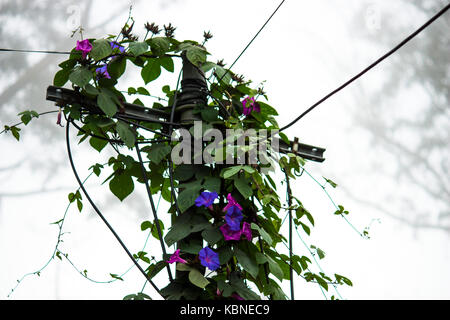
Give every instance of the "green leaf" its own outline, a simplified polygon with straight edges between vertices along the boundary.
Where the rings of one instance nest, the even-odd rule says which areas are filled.
[[[121,139],[125,144],[128,148],[133,148],[135,144],[136,138],[134,133],[130,128],[128,124],[124,122],[119,120],[116,125],[116,129]]]
[[[228,179],[238,173],[243,167],[244,166],[238,165],[240,166],[235,166],[222,170],[224,179]]]
[[[97,61],[98,61],[112,54],[112,49],[110,44],[108,40],[104,39],[96,39],[92,44],[92,49],[89,53],[90,57]]]
[[[150,94],[147,89],[143,87],[139,87],[137,90],[137,94],[138,93],[141,95],[145,95],[149,96]]]
[[[162,55],[168,51],[170,50],[170,44],[169,39],[168,39],[164,37],[154,37],[150,39],[149,38],[148,42],[151,48],[152,52],[156,54],[157,55]]]
[[[235,248],[234,252],[236,257],[238,261],[247,272],[248,272],[255,278],[257,277],[259,270],[259,268],[254,258],[248,256],[245,252],[237,248]]]
[[[174,66],[173,59],[170,57],[161,57],[159,60],[161,66],[165,69],[170,72],[174,72]]]
[[[191,283],[201,288],[205,288],[209,283],[209,281],[196,269],[194,268],[193,267],[189,273],[189,279]]]
[[[330,184],[333,188],[336,188],[337,186],[337,184],[331,180],[327,178],[323,177],[326,181],[326,183]]]
[[[108,141],[103,139],[100,139],[95,137],[91,137],[89,141],[90,144],[93,148],[99,152],[100,152],[105,148],[108,143]]]
[[[253,230],[257,230],[263,239],[270,245],[272,245],[273,241],[271,237],[264,229],[259,227],[259,226],[252,222],[251,227]]]
[[[142,151],[146,152],[149,160],[156,164],[160,164],[161,160],[163,160],[166,156],[170,154],[171,150],[172,150],[170,146],[166,144],[161,143],[159,144],[153,144],[150,146],[143,148]]]
[[[251,187],[248,183],[247,179],[244,177],[239,177],[234,180],[234,184],[235,186],[245,199],[249,198],[253,195],[253,191]]]
[[[9,127],[9,129],[14,137],[17,141],[20,141],[20,133],[18,133],[22,130],[21,129],[15,126],[11,126],[13,127]]]
[[[150,279],[151,279],[156,276],[159,272],[167,266],[167,263],[164,261],[160,261],[155,264],[150,265],[147,269],[147,274]]]
[[[55,74],[53,82],[53,85],[58,86],[64,86],[67,82],[69,80],[69,76],[72,70],[73,69],[64,69],[60,70]]]
[[[123,281],[123,279],[119,276],[116,274],[114,274],[110,273],[110,276],[115,279],[117,279]]]
[[[97,97],[97,103],[101,110],[109,117],[111,117],[116,114],[117,110],[117,107],[115,103],[109,94],[105,93],[105,91],[101,91]]]
[[[138,56],[148,51],[148,44],[145,42],[131,42],[129,46],[129,50],[134,56]]]
[[[89,82],[93,77],[93,75],[91,71],[87,68],[83,66],[81,66],[76,68],[71,72],[69,76],[69,80],[74,84],[82,88],[84,88],[85,85],[89,83]]]
[[[207,176],[209,177],[205,177],[205,180],[203,184],[203,188],[208,191],[213,192],[213,191],[217,192],[220,190],[221,180],[220,178],[211,176]]]
[[[196,199],[199,195],[200,186],[196,188],[188,188],[179,193],[177,201],[178,203],[179,208],[181,212],[185,212],[188,208],[194,205]]]
[[[132,178],[130,174],[126,173],[118,173],[120,174],[115,174],[113,178],[109,183],[109,187],[112,193],[121,201],[122,201],[129,195],[133,192],[134,188],[134,183]]]
[[[150,228],[154,225],[149,221],[144,221],[141,225],[141,231],[145,231],[145,230]]]
[[[117,79],[125,72],[126,68],[126,63],[127,59],[124,57],[117,57],[108,64],[107,69],[109,74],[112,78]]]
[[[204,240],[208,242],[209,245],[214,245],[222,239],[222,234],[218,228],[213,226],[211,226],[203,230],[201,234]]]
[[[158,59],[150,59],[141,71],[141,76],[145,83],[146,84],[158,78],[161,73],[161,66]]]
[[[266,257],[268,261],[269,267],[270,272],[273,274],[281,281],[283,280],[283,272],[278,263],[270,257],[268,256],[266,256]]]
[[[170,246],[178,241],[183,239],[188,236],[191,232],[191,227],[189,223],[189,215],[184,214],[184,215],[179,216],[168,232],[164,238],[165,241],[168,246]]]
[[[205,64],[206,60],[207,53],[204,49],[197,46],[190,46],[186,51],[186,56],[189,61],[194,65],[198,67],[200,67],[204,62]]]
[[[181,164],[175,168],[174,173],[173,175],[175,180],[180,181],[186,181],[193,177],[195,173],[195,169],[193,165]]]

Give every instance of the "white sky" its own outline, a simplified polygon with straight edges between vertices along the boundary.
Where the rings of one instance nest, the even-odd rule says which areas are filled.
[[[310,105],[362,69],[385,52],[386,48],[373,44],[353,35],[355,25],[352,20],[357,12],[367,12],[368,28],[373,28],[372,32],[382,32],[383,25],[372,24],[372,11],[380,15],[386,10],[391,13],[402,7],[400,1],[343,1],[332,0],[308,1],[287,1],[235,66],[234,71],[257,83],[264,80],[270,103],[280,112],[279,124],[286,124]],[[319,263],[327,274],[337,273],[350,277],[355,287],[339,287],[343,299],[450,299],[450,254],[447,235],[434,231],[421,231],[417,233],[380,213],[352,201],[339,188],[330,190],[333,199],[350,211],[349,220],[360,230],[372,223],[370,240],[362,240],[342,218],[333,215],[334,208],[320,188],[305,174],[293,185],[293,190],[315,217],[316,224],[311,237],[303,237],[306,242],[321,247],[328,255]],[[68,160],[48,181],[49,188],[65,188],[54,192],[24,197],[6,197],[0,205],[0,299],[5,299],[20,277],[41,268],[52,254],[56,241],[57,227],[49,224],[60,219],[67,205],[67,194],[77,188]],[[287,132],[290,137],[296,136],[306,143],[326,147],[326,161],[321,164],[309,163],[309,171],[316,177],[326,176],[355,193],[379,199],[387,194],[410,189],[393,180],[378,180],[365,164],[365,157],[375,158],[366,134],[352,129],[351,110],[357,106],[355,99],[356,86],[352,85],[325,103]],[[211,62],[222,58],[230,65],[280,1],[257,0],[243,1],[178,1],[162,6],[159,1],[142,1],[133,5],[135,29],[144,31],[143,24],[148,21],[162,25],[170,22],[177,27],[176,38],[201,41],[203,31],[210,30],[214,37],[206,44],[212,55]],[[85,199],[83,213],[71,206],[66,220],[62,248],[81,271],[87,268],[89,276],[98,281],[111,280],[109,273],[121,274],[131,267],[131,262]],[[122,299],[125,295],[140,291],[144,282],[142,275],[134,268],[122,280],[107,284],[93,283],[81,277],[67,261],[52,261],[40,276],[26,277],[9,299]],[[49,159],[66,159],[63,128],[56,144],[38,145],[39,140],[31,137],[39,131],[30,126],[22,130],[24,143],[18,144],[9,136],[0,136],[0,150],[6,150],[0,161],[1,168],[31,154],[35,162],[13,175],[0,174],[0,193],[33,190],[42,186],[47,178],[38,168]],[[90,179],[86,186],[110,222],[132,252],[141,251],[147,235],[140,231],[140,222],[150,218],[150,211],[137,213],[133,201],[146,201],[144,185],[136,185],[138,196],[121,203],[108,196],[108,186],[99,186],[105,177]],[[73,149],[81,177],[87,177],[89,165],[106,160],[108,155],[100,155],[83,145],[77,146],[74,142]],[[318,287],[299,278],[295,283],[297,299],[324,299]],[[388,60],[359,81],[363,87],[375,86],[386,76],[389,65]],[[89,29],[85,30],[85,37],[99,37],[119,31],[129,12],[124,12],[96,34],[91,34]],[[159,258],[159,243],[153,238],[144,251]],[[93,12],[111,9],[109,1],[95,0]],[[176,74],[161,78],[160,84],[170,83],[174,88]],[[155,282],[162,288],[167,278],[163,269]],[[298,254],[307,255],[306,248],[296,239],[295,246]],[[160,217],[165,218],[165,227],[169,226],[168,215],[163,212],[167,205],[161,204]],[[148,284],[144,292],[156,298],[154,290]],[[105,16],[92,15],[92,25]],[[139,82],[138,77],[130,76],[126,82]],[[288,295],[288,281],[282,285]],[[330,287],[328,297],[337,293]],[[423,22],[417,20],[410,25],[417,26]],[[433,206],[424,199],[424,206]],[[49,83],[41,83],[44,90]],[[319,272],[313,264],[310,269]]]

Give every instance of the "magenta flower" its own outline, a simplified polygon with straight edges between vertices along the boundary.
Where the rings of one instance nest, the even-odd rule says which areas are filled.
[[[205,247],[199,251],[199,258],[202,265],[208,268],[213,271],[217,270],[220,266],[219,258],[218,254],[208,247]]]
[[[256,102],[254,97],[249,97],[247,96],[242,102],[243,110],[243,114],[247,116],[253,111],[259,113],[260,113],[261,109],[260,110],[260,105]]]
[[[195,204],[197,207],[204,206],[212,210],[212,205],[216,198],[217,199],[218,198],[218,194],[215,192],[211,192],[203,191],[195,201]]]
[[[228,204],[224,207],[223,211],[227,211],[232,207],[236,207],[240,210],[242,211],[243,209],[236,201],[231,195],[231,193],[230,192],[227,196]]]
[[[227,210],[227,214],[225,216],[225,220],[229,226],[232,231],[239,231],[240,229],[240,224],[243,218],[243,216],[241,210],[236,206],[232,206]]]
[[[180,250],[181,249],[177,249],[171,256],[169,260],[165,261],[170,264],[171,264],[175,262],[179,262],[184,264],[188,262],[187,261],[183,259],[179,256]]]
[[[62,127],[63,127],[61,123],[62,117],[62,109],[60,108],[57,116],[57,120],[56,124]]]
[[[236,300],[246,300],[244,299],[236,293],[234,293],[231,295],[231,299],[232,298]]]
[[[244,222],[243,225],[242,230],[242,234],[246,237],[248,241],[252,241],[252,233],[250,224],[248,222]]]
[[[230,226],[228,224],[224,224],[219,228],[221,231],[224,237],[225,241],[235,240],[236,241],[240,240],[242,234],[242,230],[235,231],[231,230]]]
[[[112,79],[111,78],[107,70],[107,64],[104,64],[104,65],[96,69],[96,73],[100,76],[104,77],[108,79]]]
[[[79,41],[77,40],[76,50],[81,51],[82,51],[82,58],[85,59],[88,53],[92,50],[92,46],[89,41],[88,39],[84,39],[86,40]]]

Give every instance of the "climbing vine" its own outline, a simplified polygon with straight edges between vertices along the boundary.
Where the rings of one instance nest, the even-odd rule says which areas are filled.
[[[97,109],[88,109],[81,103],[60,104],[56,124],[63,126],[63,117],[67,120],[66,125],[76,125],[80,143],[87,141],[92,148],[101,153],[109,144],[118,152],[105,164],[93,163],[90,169],[97,177],[108,167],[113,170],[106,180],[110,191],[122,202],[135,190],[135,183],[147,184],[150,197],[158,193],[170,204],[169,212],[172,216],[172,225],[167,230],[160,219],[142,222],[140,230],[149,230],[162,245],[164,254],[158,261],[150,260],[143,251],[133,257],[147,264],[145,271],[149,280],[167,267],[169,271],[169,282],[159,293],[166,299],[238,299],[253,300],[265,297],[273,299],[287,299],[279,283],[291,280],[292,272],[310,282],[315,282],[325,290],[331,285],[353,285],[349,279],[339,274],[312,273],[308,266],[313,262],[306,256],[280,253],[277,247],[288,244],[288,240],[280,231],[286,212],[293,212],[292,223],[308,236],[315,224],[313,216],[303,205],[299,198],[289,193],[289,200],[287,206],[280,196],[275,177],[277,166],[288,179],[295,179],[301,174],[306,161],[292,152],[281,156],[271,147],[255,162],[249,161],[249,157],[262,140],[244,136],[244,144],[228,146],[218,143],[209,151],[215,161],[208,163],[195,162],[196,153],[189,156],[189,161],[173,162],[173,151],[183,143],[179,136],[177,101],[179,86],[164,85],[161,89],[166,97],[158,97],[151,108],[173,116],[168,130],[167,123],[131,120],[124,116],[124,105],[130,97],[134,97],[132,104],[144,106],[139,96],[151,96],[150,88],[163,72],[175,73],[175,59],[185,59],[202,73],[208,81],[207,103],[192,105],[192,115],[201,122],[200,133],[204,136],[211,130],[216,129],[223,133],[230,129],[227,142],[242,139],[242,132],[275,132],[279,127],[275,117],[279,114],[270,104],[262,85],[254,86],[252,82],[226,68],[223,61],[212,62],[207,59],[210,55],[205,46],[212,35],[206,31],[202,43],[190,40],[180,41],[174,38],[176,29],[170,24],[161,29],[154,23],[144,24],[147,32],[142,40],[133,34],[134,22],[128,21],[119,34],[99,39],[79,39],[67,59],[59,64],[60,70],[55,73],[53,85],[61,88],[67,84],[87,99],[96,103]],[[119,80],[131,65],[138,68],[142,82],[125,90],[120,89]],[[77,204],[79,211],[83,209],[83,195],[78,190],[68,196],[70,202]],[[40,115],[33,110],[19,114],[24,125]],[[19,141],[20,129],[15,125],[4,127]],[[326,256],[322,249],[312,246],[310,252],[321,259]],[[236,164],[224,160],[240,156],[245,160]],[[136,295],[127,295],[126,299],[150,298],[142,293]],[[340,205],[335,215],[348,215],[347,211]],[[124,153],[120,149],[138,152],[138,158]],[[176,264],[176,276],[172,278],[169,267]],[[183,126],[193,134],[194,123]],[[286,135],[279,133],[280,138],[289,144]],[[140,153],[145,154],[148,161],[142,161]],[[335,183],[327,178],[326,182],[335,187]],[[202,151],[208,143],[201,141]]]

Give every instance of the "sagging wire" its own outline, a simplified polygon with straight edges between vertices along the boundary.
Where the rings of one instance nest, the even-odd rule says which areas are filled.
[[[383,61],[394,53],[406,44],[412,39],[424,30],[431,24],[445,13],[450,8],[450,4],[448,4],[429,20],[397,45],[375,61],[370,65],[356,75],[334,90],[325,96],[315,103],[300,115],[292,121],[280,129],[279,132],[281,132],[287,129],[293,125],[301,119],[318,106],[324,102],[332,96],[340,91],[362,76]]]
[[[94,210],[111,232],[119,243],[123,249],[139,270],[149,282],[158,293],[162,296],[162,295],[159,289],[140,265],[135,259],[116,232],[109,223],[98,208],[90,197],[79,177],[73,161],[70,144],[69,131],[70,125],[70,121],[67,121],[66,130],[66,142],[69,160],[72,169],[76,179],[79,184],[81,189]]]
[[[135,146],[141,168],[141,170],[146,188],[147,193],[150,203],[154,219],[154,223],[156,226],[157,231],[163,255],[167,255],[167,254],[165,246],[159,221],[157,214],[157,210],[156,210],[152,195],[148,181],[148,177],[147,174],[142,158],[140,149],[138,144],[136,142]],[[174,281],[173,280],[172,274],[169,265],[166,265],[170,282]]]

